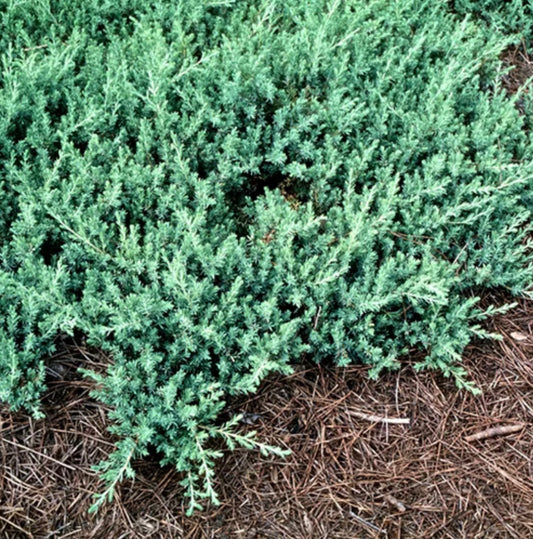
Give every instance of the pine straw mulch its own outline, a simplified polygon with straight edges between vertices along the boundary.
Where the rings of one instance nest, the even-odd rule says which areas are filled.
[[[512,68],[502,78],[503,85],[508,95],[514,95],[521,89],[527,94],[530,88],[525,86],[528,81],[533,77],[533,57],[529,52],[525,42],[510,47],[501,55],[501,59],[505,68]],[[523,113],[523,102],[520,98],[517,102],[518,109]]]
[[[415,373],[408,363],[399,371],[370,382],[365,366],[336,369],[304,364],[290,378],[274,377],[264,383],[256,396],[231,404],[227,413],[245,413],[242,429],[256,429],[259,438],[293,450],[288,459],[266,458],[249,451],[226,452],[218,468],[218,487],[223,505],[188,518],[184,514],[178,475],[171,468],[160,468],[155,457],[136,463],[136,481],[123,483],[113,504],[103,507],[97,515],[87,515],[93,493],[102,487],[91,468],[113,448],[105,409],[89,397],[90,383],[81,379],[74,369],[80,365],[104,370],[106,357],[72,343],[49,362],[50,388],[44,399],[47,418],[39,421],[3,410],[0,416],[0,537],[15,538],[285,538],[510,537],[533,537],[533,301],[522,300],[516,309],[491,321],[488,327],[504,336],[502,341],[479,341],[468,348],[463,363],[484,394],[478,397],[456,389],[451,381],[434,372]],[[515,431],[470,441],[469,436],[503,425]]]

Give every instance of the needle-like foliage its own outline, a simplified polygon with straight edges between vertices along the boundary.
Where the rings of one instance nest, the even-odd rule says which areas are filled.
[[[506,11],[477,2],[437,2],[422,0],[1,0],[0,7],[0,399],[38,414],[46,373],[42,359],[53,352],[57,335],[83,333],[90,344],[109,352],[113,360],[105,374],[85,373],[97,381],[96,397],[112,409],[113,430],[121,437],[115,453],[99,467],[110,488],[96,502],[112,496],[115,483],[133,474],[130,461],[154,449],[182,472],[192,509],[205,498],[213,499],[214,438],[268,452],[277,451],[239,432],[235,418],[224,424],[219,419],[227,397],[254,391],[270,372],[287,373],[303,355],[341,365],[359,361],[371,366],[371,376],[399,366],[398,359],[413,349],[426,352],[418,367],[435,368],[470,388],[459,357],[474,335],[481,335],[475,290],[504,287],[516,294],[527,292],[532,280],[532,257],[528,240],[532,195],[531,101],[526,90],[511,99],[501,87],[501,52],[521,37],[514,33],[531,18],[528,2],[508,2]],[[520,115],[514,101],[521,98],[525,114]]]

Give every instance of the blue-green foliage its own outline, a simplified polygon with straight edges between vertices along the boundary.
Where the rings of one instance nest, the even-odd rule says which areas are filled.
[[[217,420],[228,396],[252,392],[270,372],[287,372],[305,352],[318,361],[367,363],[375,377],[382,369],[398,367],[398,358],[414,348],[427,353],[419,367],[437,368],[468,386],[460,361],[462,349],[479,330],[475,321],[481,317],[472,290],[503,286],[518,295],[531,284],[532,258],[527,242],[532,201],[532,145],[529,115],[521,116],[501,86],[500,53],[520,35],[504,36],[491,17],[467,16],[468,9],[423,0],[259,0],[233,1],[1,0],[0,157],[0,399],[38,414],[38,402],[45,385],[43,358],[52,352],[58,333],[84,332],[90,344],[112,353],[113,361],[105,375],[86,372],[98,382],[97,397],[112,409],[113,428],[123,441],[101,469],[111,493],[116,482],[132,473],[130,460],[154,447],[183,473],[192,508],[204,497],[216,500],[211,481],[216,452],[208,448],[210,437],[251,446],[253,439],[237,434],[235,421],[221,426]],[[514,2],[514,8],[527,9],[526,2]]]
[[[450,8],[455,13],[461,16],[470,16],[489,25],[489,32],[495,29],[507,32],[519,32],[523,40],[530,44],[531,42],[531,32],[533,28],[533,0],[447,0]]]

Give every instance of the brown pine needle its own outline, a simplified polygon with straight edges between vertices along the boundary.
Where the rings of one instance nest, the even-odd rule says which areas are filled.
[[[379,422],[389,424],[410,424],[410,418],[392,418],[370,414],[365,413],[352,410],[350,410],[347,412],[351,415],[361,419],[373,422]]]

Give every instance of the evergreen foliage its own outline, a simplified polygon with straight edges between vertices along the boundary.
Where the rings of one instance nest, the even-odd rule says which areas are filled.
[[[193,510],[206,498],[217,501],[212,486],[213,464],[218,455],[210,441],[215,438],[268,452],[278,451],[238,432],[237,417],[221,425],[220,414],[228,397],[254,391],[269,372],[289,373],[302,354],[339,365],[360,361],[371,366],[371,376],[399,366],[398,358],[415,348],[427,352],[419,368],[436,368],[472,390],[460,362],[461,352],[474,335],[483,335],[476,322],[487,315],[476,306],[475,290],[503,287],[515,294],[529,291],[533,266],[529,240],[532,186],[531,98],[523,91],[526,113],[522,116],[500,85],[502,50],[519,39],[517,23],[532,5],[514,0],[504,14],[496,2],[479,17],[484,2],[432,2],[424,0],[218,0],[1,0],[0,159],[0,399],[39,415],[39,398],[46,384],[43,358],[53,352],[57,335],[82,332],[91,344],[111,353],[113,361],[105,375],[85,371],[98,382],[97,398],[111,408],[118,449],[99,467],[109,487],[96,503],[111,495],[116,482],[133,473],[130,462],[153,448],[181,471]]]
[[[531,42],[531,31],[533,27],[533,0],[448,0],[449,5],[454,12],[462,16],[468,15],[486,23],[491,27],[495,27],[506,32],[520,32],[523,38],[529,45]]]

